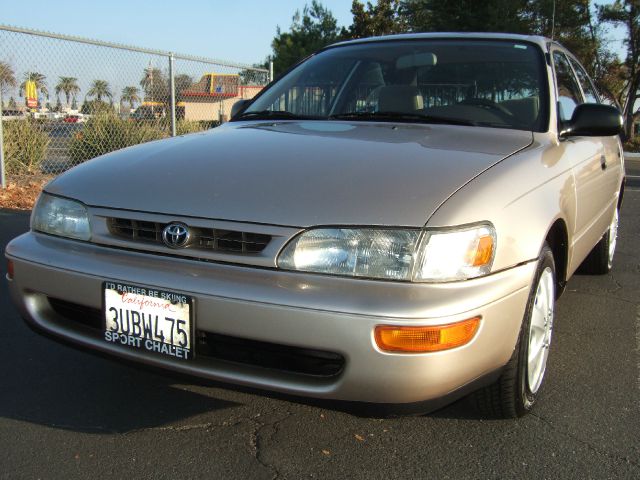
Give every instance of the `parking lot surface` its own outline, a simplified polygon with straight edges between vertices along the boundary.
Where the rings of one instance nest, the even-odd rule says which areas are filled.
[[[612,274],[600,277],[574,276],[559,302],[548,374],[541,399],[531,416],[511,421],[482,419],[465,400],[427,416],[379,418],[333,409],[319,403],[166,374],[123,364],[61,345],[29,331],[8,300],[3,260],[0,275],[0,478],[214,478],[237,479],[360,478],[640,478],[640,250],[640,190],[628,185],[621,217],[617,253]],[[28,228],[28,214],[0,210],[0,247]]]

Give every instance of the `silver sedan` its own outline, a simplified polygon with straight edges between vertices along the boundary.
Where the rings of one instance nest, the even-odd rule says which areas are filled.
[[[47,185],[33,212],[30,231],[12,241],[7,248],[10,292],[23,317],[34,328],[54,338],[119,357],[198,376],[309,397],[432,409],[472,392],[478,406],[487,414],[512,417],[528,413],[538,397],[547,368],[557,299],[577,268],[602,275],[612,267],[624,174],[618,110],[604,104],[581,64],[561,46],[545,38],[494,34],[418,34],[357,40],[329,46],[290,70],[252,100],[235,104],[231,122],[209,131],[145,144],[96,158],[65,173]]]

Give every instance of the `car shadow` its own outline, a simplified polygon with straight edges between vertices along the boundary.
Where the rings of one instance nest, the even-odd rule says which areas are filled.
[[[86,432],[127,432],[170,425],[202,413],[234,407],[236,403],[182,389],[177,386],[174,378],[160,375],[148,370],[135,368],[76,351],[33,333],[21,319],[9,299],[6,279],[6,261],[0,262],[0,371],[0,417],[58,428]],[[0,247],[2,253],[10,239],[28,230],[29,212],[0,210]]]
[[[406,405],[400,404],[381,404],[302,397],[285,393],[259,389],[238,385],[225,383],[199,378],[182,376],[172,372],[166,372],[166,374],[180,378],[191,384],[211,388],[220,388],[245,394],[258,396],[284,402],[345,413],[360,418],[378,419],[411,416],[426,416],[436,418],[464,420],[489,420],[489,418],[477,410],[474,404],[469,397],[464,397],[451,403],[438,408],[430,407],[429,402]],[[139,368],[151,368],[140,365]]]
[[[18,334],[2,340],[5,346],[0,354],[0,361],[4,367],[0,372],[0,382],[3,393],[0,397],[0,417],[38,424],[56,428],[87,432],[123,433],[175,424],[183,420],[204,413],[234,407],[237,403],[219,399],[180,388],[174,379],[81,353],[38,336],[25,328],[26,332],[21,329],[10,329]],[[17,319],[17,314],[4,317],[11,322]]]

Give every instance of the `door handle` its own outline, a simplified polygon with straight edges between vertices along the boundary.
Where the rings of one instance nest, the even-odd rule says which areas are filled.
[[[606,159],[605,155],[601,155],[600,160],[601,168],[602,170],[606,170],[607,166]]]

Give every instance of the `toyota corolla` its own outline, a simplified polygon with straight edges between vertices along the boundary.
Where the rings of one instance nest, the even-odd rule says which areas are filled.
[[[87,161],[47,184],[32,213],[31,230],[7,245],[8,281],[13,300],[31,327],[57,339],[126,359],[202,377],[301,396],[378,404],[402,404],[433,408],[472,392],[483,412],[511,418],[529,412],[540,393],[549,357],[557,298],[576,269],[604,275],[612,266],[624,174],[618,110],[605,104],[578,60],[561,46],[545,38],[494,34],[416,34],[358,40],[329,46],[299,63],[252,100],[236,103],[229,123],[209,131],[140,145]]]

